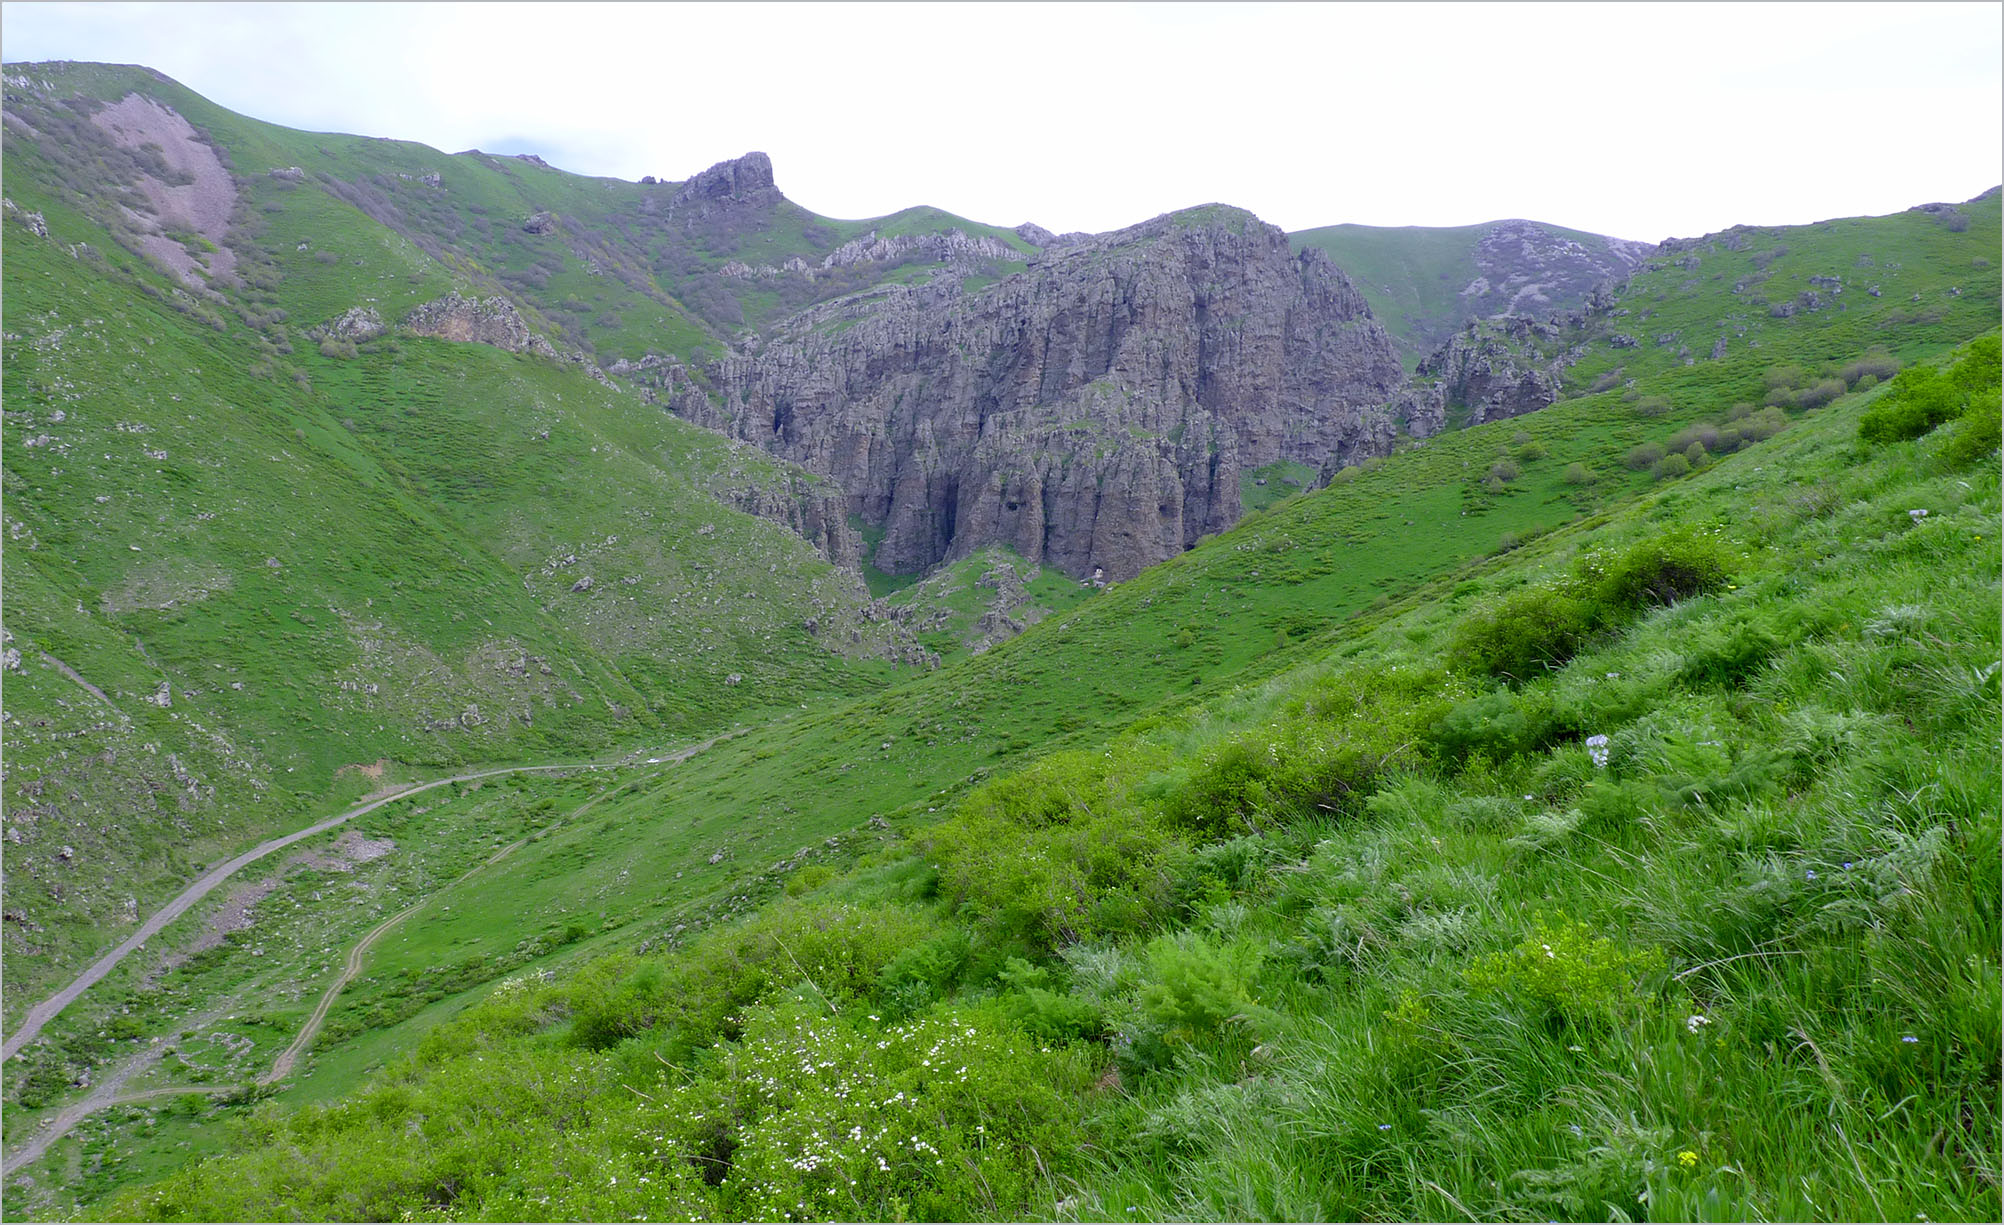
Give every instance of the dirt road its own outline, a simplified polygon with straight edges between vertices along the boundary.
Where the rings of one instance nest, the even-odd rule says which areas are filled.
[[[48,999],[29,1009],[18,1028],[0,1043],[0,1061],[10,1057],[39,1034],[43,1027],[78,997],[179,916],[244,867],[297,842],[332,829],[384,805],[443,785],[520,772],[546,772],[601,768],[601,762],[558,765],[509,767],[456,775],[409,787],[395,794],[366,803],[301,830],[264,842],[208,872],[146,921],[131,937],[86,969],[77,979]]]

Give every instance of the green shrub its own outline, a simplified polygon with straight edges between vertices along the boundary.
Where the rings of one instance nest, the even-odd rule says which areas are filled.
[[[971,952],[971,940],[965,928],[953,927],[931,939],[910,947],[891,959],[878,974],[874,995],[883,1011],[897,1020],[922,1010],[936,1000],[944,997],[961,977]]]
[[[1065,1042],[1102,1036],[1105,1030],[1105,1019],[1099,1007],[1091,1001],[1052,989],[1050,971],[1016,958],[1009,958],[999,976],[1012,991],[1001,997],[1005,1014],[1031,1036],[1047,1042]]]
[[[1652,478],[1659,481],[1676,479],[1689,474],[1694,466],[1685,454],[1670,454],[1658,461],[1651,469]]]
[[[1550,728],[1541,711],[1529,710],[1509,691],[1501,690],[1463,701],[1449,709],[1429,734],[1442,761],[1464,762],[1478,752],[1496,763],[1542,748]]]
[[[1578,462],[1573,462],[1564,469],[1561,480],[1566,484],[1575,486],[1587,484],[1591,479],[1591,474],[1585,464]]]
[[[1900,363],[1890,352],[1881,347],[1875,346],[1859,358],[1848,363],[1842,368],[1841,375],[1845,382],[1862,389],[1895,376],[1900,371]]]
[[[1574,563],[1576,578],[1590,588],[1593,599],[1610,612],[1633,613],[1654,605],[1668,605],[1685,598],[1723,588],[1730,576],[1725,548],[1715,535],[1679,528],[1635,544],[1613,560],[1597,552],[1584,555]]]
[[[1839,378],[1825,378],[1796,392],[1794,402],[1797,407],[1806,408],[1814,408],[1826,405],[1845,393],[1847,389],[1844,379]]]
[[[1679,679],[1689,684],[1731,685],[1746,679],[1782,648],[1782,641],[1763,626],[1743,619],[1723,624],[1711,624],[1695,627],[1685,634],[1679,644],[1684,651],[1684,661],[1678,672]]]
[[[1764,374],[1764,383],[1770,390],[1791,388],[1801,385],[1809,377],[1801,366],[1790,364],[1771,366]]]
[[[1637,415],[1647,418],[1660,417],[1670,412],[1673,406],[1667,397],[1659,395],[1642,396],[1634,402],[1633,410]]]
[[[1535,919],[1532,933],[1512,949],[1480,958],[1464,972],[1469,985],[1476,990],[1512,996],[1543,1010],[1549,1017],[1582,1026],[1604,1023],[1631,1009],[1642,995],[1643,980],[1663,969],[1665,958],[1660,948],[1628,949],[1597,935],[1583,923],[1567,919],[1552,921],[1541,915]]]
[[[1961,389],[1937,368],[1917,365],[1901,372],[1878,402],[1860,418],[1859,435],[1863,441],[1880,445],[1917,438],[1958,415],[1965,399]]]
[[[2004,441],[2004,421],[2000,414],[2000,397],[1993,392],[1986,398],[1980,395],[1973,396],[1970,406],[1959,420],[1955,434],[1944,447],[1941,454],[1944,461],[1955,466],[1965,466],[1995,455]]]
[[[1395,668],[1358,668],[1318,678],[1271,723],[1225,739],[1202,754],[1179,787],[1164,798],[1164,815],[1174,824],[1211,838],[1268,829],[1307,812],[1355,816],[1384,773],[1413,763],[1412,749],[1443,704],[1436,691],[1438,677],[1425,671]]]
[[[1765,408],[1751,414],[1743,420],[1739,427],[1742,438],[1754,441],[1764,440],[1777,434],[1788,426],[1787,415],[1777,408]]]
[[[936,921],[913,908],[891,905],[862,908],[830,903],[806,904],[787,900],[740,925],[714,930],[672,960],[643,961],[622,955],[593,961],[565,986],[573,1017],[569,1042],[599,1050],[650,1029],[667,1031],[668,1048],[680,1057],[731,1034],[730,1016],[748,1004],[807,981],[814,995],[837,1007],[873,993],[885,966],[908,949],[921,944],[939,929]]]
[[[1460,667],[1522,681],[1564,665],[1581,647],[1594,627],[1595,610],[1589,602],[1554,586],[1519,591],[1491,608],[1466,617],[1456,628],[1450,644],[1450,656]]]
[[[1023,951],[1045,951],[1096,935],[1138,931],[1157,920],[1171,881],[1169,869],[1183,854],[1183,845],[1154,808],[1129,796],[1134,781],[1167,763],[1161,752],[1124,743],[1102,753],[1067,752],[1050,755],[1022,772],[988,783],[968,795],[947,819],[926,832],[920,844],[940,872],[940,893],[983,929],[987,942],[1019,945]]]
[[[1625,466],[1635,470],[1646,470],[1661,461],[1665,455],[1665,448],[1660,444],[1652,442],[1639,445],[1629,451],[1624,459]]]
[[[1240,1025],[1239,1037],[1245,1036],[1244,1025],[1262,1013],[1249,994],[1261,960],[1259,952],[1241,946],[1219,947],[1200,934],[1185,930],[1151,940],[1146,952],[1146,973],[1138,998],[1138,1017],[1123,1027],[1119,1049],[1127,1066],[1141,1073],[1171,1067],[1183,1049],[1217,1038],[1228,1025]]]

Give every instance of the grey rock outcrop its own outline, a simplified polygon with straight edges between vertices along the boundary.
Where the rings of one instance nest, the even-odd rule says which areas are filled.
[[[1558,344],[1559,330],[1554,324],[1512,318],[1493,325],[1473,325],[1451,338],[1449,342],[1420,362],[1414,381],[1434,380],[1442,406],[1466,407],[1468,426],[1527,414],[1547,407],[1559,397],[1566,358],[1546,358],[1543,352]]]
[[[677,212],[701,214],[723,207],[769,207],[782,201],[783,197],[775,186],[770,158],[764,152],[750,152],[741,157],[716,164],[683,183],[671,198],[671,204]]]
[[[352,307],[328,322],[305,333],[311,340],[332,339],[360,342],[370,340],[380,335],[387,329],[377,310],[369,306]]]
[[[455,292],[413,309],[404,319],[404,327],[413,334],[459,342],[480,343],[519,353],[525,352],[556,358],[556,352],[549,342],[532,332],[512,303],[498,297],[479,299],[465,297]]]
[[[22,210],[10,199],[0,199],[0,205],[4,205],[5,212],[16,214],[18,220],[31,232],[39,237],[48,237],[47,221],[41,212]]]
[[[681,415],[833,478],[864,522],[884,530],[873,564],[906,573],[996,542],[1080,578],[1101,567],[1109,579],[1125,579],[1238,519],[1240,469],[1286,460],[1314,465],[1384,452],[1396,430],[1382,407],[1402,381],[1392,347],[1349,280],[1318,251],[1291,256],[1285,234],[1240,211],[1209,206],[1048,251],[1033,267],[969,294],[952,275],[925,284],[883,286],[805,310],[752,351],[717,360],[663,398]]]

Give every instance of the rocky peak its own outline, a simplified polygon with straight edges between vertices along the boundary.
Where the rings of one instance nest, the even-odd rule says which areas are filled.
[[[688,180],[677,190],[673,198],[674,204],[728,204],[751,205],[776,203],[781,197],[775,185],[770,157],[762,152],[750,152],[738,158],[718,163]]]

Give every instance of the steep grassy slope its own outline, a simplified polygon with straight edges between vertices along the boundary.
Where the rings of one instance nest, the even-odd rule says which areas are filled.
[[[1703,371],[1731,366],[1734,355],[1764,359],[1782,375],[1775,384],[1807,385],[1827,363],[1841,365],[1878,346],[1904,354],[1935,355],[1995,321],[1999,308],[1996,260],[2000,242],[2000,191],[1994,189],[1962,205],[1919,208],[1884,217],[1846,218],[1793,227],[1736,227],[1723,233],[1665,243],[1620,291],[1593,347],[1566,375],[1569,391],[1660,372],[1676,380],[1703,381]]]
[[[815,483],[613,394],[565,364],[408,336],[322,350],[301,331],[359,304],[390,318],[450,290],[513,289],[529,322],[608,353],[695,352],[719,334],[679,304],[692,276],[766,293],[715,268],[814,253],[865,229],[930,233],[952,221],[923,209],[850,228],[778,206],[675,254],[644,206],[666,190],[568,177],[529,163],[264,128],[183,94],[161,95],[215,133],[243,178],[233,246],[245,284],[211,296],[136,257],[70,202],[146,168],[145,150],[79,142],[96,163],[45,158],[9,124],[7,511],[7,1003],[10,1018],[204,864],[378,785],[456,764],[691,745],[739,722],[770,724],[671,768],[450,789],[387,807],[356,825],[363,842],[270,865],[166,932],[6,1067],[9,1151],[93,1076],[164,1041],[181,1053],[134,1084],[239,1083],[264,1074],[363,935],[417,903],[340,998],[286,1101],[338,1099],[508,977],[575,968],[599,953],[688,949],[701,932],[883,854],[830,896],[907,904],[875,935],[824,909],[772,919],[748,952],[645,970],[702,988],[738,961],[793,968],[841,1003],[869,992],[880,1017],[960,989],[1009,990],[1060,1018],[1031,1035],[1087,1032],[1047,948],[1236,889],[1264,905],[1252,863],[1309,835],[1185,854],[1257,809],[1262,830],[1292,828],[1304,797],[1248,765],[1263,744],[1318,761],[1324,703],[1265,743],[1242,731],[1301,692],[1261,690],[1272,677],[1354,650],[1416,669],[1452,641],[1447,619],[1487,599],[1496,552],[1540,558],[1595,529],[1621,547],[1651,528],[1611,517],[1682,464],[1700,476],[1661,495],[1662,513],[1716,518],[1729,478],[1789,506],[1784,475],[1746,476],[1839,392],[1996,325],[1998,227],[1995,194],[1962,211],[1736,233],[1671,252],[1580,334],[1575,399],[1338,474],[1330,491],[1284,499],[1289,472],[1252,487],[1268,508],[1237,530],[961,665],[890,688],[910,639],[794,537],[717,502],[782,509],[814,502]],[[1134,755],[1104,772],[1074,755],[1040,769],[1086,798],[1143,778],[1143,821],[1064,828],[1067,802],[1035,800],[1037,833],[962,819],[959,919],[1027,957],[1023,971],[961,959],[926,863],[883,848],[930,825],[994,773],[1072,749],[1100,755],[1125,730]],[[31,1171],[48,1206],[92,1200],[215,1146],[218,1115],[193,1102],[113,1111]],[[1498,753],[1546,753],[1534,710],[1477,706],[1425,726],[1453,802],[1515,793]],[[1179,992],[1234,1004],[1236,953],[1200,951],[1196,971],[1133,945],[1104,1032],[1175,1046],[1115,1014]],[[985,1214],[1036,1201],[1037,1174],[982,1164],[990,1195],[899,1187],[851,1214]],[[592,1044],[643,1027],[655,988],[599,990],[603,971],[563,989]],[[1072,1151],[1076,1110],[1016,1084],[1018,1150]],[[371,1213],[477,1195],[427,1171],[313,1210]],[[1938,513],[1991,495],[1948,492],[1925,465],[1856,485],[1857,500],[1925,496]],[[1203,1145],[1156,1118],[1159,1166],[1134,1193],[1167,1215],[1178,1155]],[[1466,676],[1424,694],[1370,673],[1388,729],[1411,717],[1384,699],[1496,701]],[[946,573],[938,648],[965,641],[979,575]],[[488,1213],[556,1213],[526,1184],[486,1187]],[[1035,1071],[1042,1091],[1103,1068],[1103,1049]],[[678,1211],[789,1211],[775,1198],[712,1202],[693,1187]],[[1168,1102],[1189,1087],[1200,1129],[1224,1086],[1156,1078]],[[75,69],[106,99],[151,78],[139,70]],[[1004,1081],[1030,1052],[1006,1033],[984,1057]],[[1799,547],[1879,547],[1847,510],[1842,534]],[[1306,800],[1348,813],[1369,787],[1346,782]],[[521,228],[536,210],[625,230]],[[1234,795],[1200,791],[1222,762],[1250,773]],[[581,1187],[615,1171],[595,1147],[575,1154]],[[1089,889],[1051,901],[1070,862],[1091,866]],[[1791,472],[1821,482],[1842,465],[1827,448]],[[1121,876],[1126,864],[1175,876],[1169,895]],[[1416,1189],[1381,1215],[1446,1212]],[[540,1066],[552,1077],[583,1075],[561,1049]],[[1689,698],[1701,676],[1634,699]],[[990,869],[978,853],[1022,847],[1028,856]],[[903,953],[933,960],[865,984]],[[787,303],[734,296],[747,320]],[[1703,625],[1730,663],[1735,627]],[[1198,826],[1158,841],[1154,818]],[[1124,1183],[1096,1183],[1109,1216]],[[1916,724],[1954,725],[1952,703]],[[517,1021],[544,1018],[537,988]]]
[[[11,1015],[201,864],[363,787],[355,768],[382,760],[396,772],[481,760],[599,753],[606,745],[682,739],[809,694],[867,691],[895,670],[878,659],[913,650],[892,625],[863,620],[866,592],[789,531],[724,504],[783,507],[813,495],[814,481],[545,361],[475,345],[404,339],[345,360],[295,352],[288,379],[259,350],[258,337],[139,263],[89,221],[10,173],[10,199],[47,217],[47,238],[9,222],[6,444],[9,671],[8,1009]]]
[[[715,747],[688,764],[607,800],[576,825],[554,820],[532,786],[498,807],[435,828],[415,803],[367,828],[428,865],[418,882],[433,898],[340,1000],[320,1055],[296,1094],[317,1101],[348,1093],[360,1071],[418,1043],[423,1032],[479,996],[477,984],[524,967],[570,964],[596,950],[654,944],[676,929],[740,915],[890,836],[870,819],[885,816],[890,831],[935,820],[951,798],[997,769],[1064,745],[1097,745],[1123,725],[1180,724],[1187,699],[1216,700],[1350,640],[1345,620],[1386,606],[1417,584],[1624,500],[1655,477],[1620,464],[1627,449],[1665,440],[1765,389],[1768,357],[1818,352],[1817,315],[1776,323],[1767,352],[1719,362],[1702,382],[1670,367],[1671,409],[1652,416],[1615,391],[1564,403],[1533,417],[1446,436],[1383,464],[1341,474],[1331,490],[1287,501],[1210,545],[1093,598],[1074,615],[954,668],[837,713],[809,714]],[[199,1000],[256,998],[262,1002],[221,1030],[244,1050],[229,1075],[248,1075],[282,1046],[312,1003],[312,976],[381,909],[315,936],[312,907],[260,915],[259,946],[235,942],[157,987],[136,976],[102,999],[143,1014],[188,1015]],[[502,865],[456,889],[443,887],[483,844],[451,833],[490,821],[500,830],[549,828]],[[270,943],[327,951],[300,961],[281,990],[250,954]],[[49,1067],[89,1056],[87,1038],[104,1014],[81,1009]],[[128,1152],[128,1130],[115,1125],[78,1151],[80,1155]],[[162,1145],[206,1130],[186,1118],[156,1133]],[[1436,603],[1469,599],[1479,584],[1434,587]],[[133,1158],[145,1170],[172,1156],[147,1142]],[[1193,756],[1201,741],[1175,740],[1169,760]],[[1494,465],[1507,459],[1521,470],[1498,481]],[[318,886],[310,876],[291,886],[299,897]],[[1774,407],[1784,423],[1803,410]],[[546,814],[519,826],[524,809]]]
[[[105,1206],[104,1216],[738,1217],[1429,1218],[1476,1216],[1988,1219],[1998,1208],[1998,499],[1995,344],[1972,361],[1973,415],[1913,443],[1859,444],[1859,414],[1880,392],[1848,397],[1701,474],[1414,595],[1266,684],[1183,705],[980,788],[845,876],[797,874],[790,900],[666,955],[617,956],[555,982],[515,979],[429,1038],[388,1076],[329,1109],[263,1116],[230,1157]],[[1498,682],[1492,647],[1521,622],[1547,663],[1520,683]],[[1584,637],[1561,637],[1570,605],[1592,610]]]

